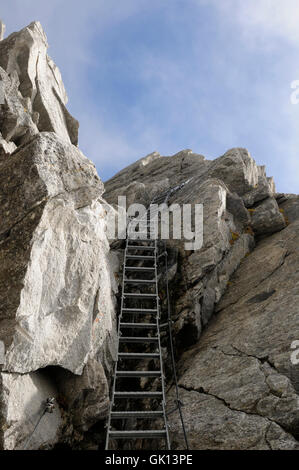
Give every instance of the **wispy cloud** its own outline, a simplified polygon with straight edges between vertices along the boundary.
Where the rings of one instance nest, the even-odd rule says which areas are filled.
[[[221,13],[221,15],[226,14],[228,19],[232,22],[237,22],[240,26],[242,33],[251,39],[260,41],[265,40],[269,44],[273,43],[274,38],[283,39],[294,45],[299,45],[299,30],[298,26],[299,18],[299,4],[297,0],[286,0],[282,1],[278,0],[224,0],[220,1],[216,0],[198,0],[203,4],[213,4]]]
[[[163,0],[91,0],[84,2],[77,0],[53,0],[49,2],[26,0],[26,8],[23,0],[11,0],[2,6],[1,14],[8,27],[8,33],[21,28],[35,19],[40,20],[46,31],[50,45],[49,53],[60,67],[69,97],[69,109],[80,122],[80,145],[86,155],[96,163],[100,176],[106,179],[127,164],[154,150],[169,156],[183,148],[190,148],[211,158],[222,154],[229,148],[235,146],[247,146],[259,164],[266,164],[277,183],[278,191],[299,192],[298,176],[299,122],[299,106],[290,105],[290,82],[299,78],[298,48],[299,42],[299,0]]]

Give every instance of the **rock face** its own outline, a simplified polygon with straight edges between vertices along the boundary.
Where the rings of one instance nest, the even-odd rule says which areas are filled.
[[[7,351],[3,370],[22,373],[28,372],[50,365],[58,365],[75,373],[81,373],[92,346],[93,322],[101,316],[101,326],[109,332],[112,328],[113,303],[108,299],[112,290],[111,282],[106,273],[108,266],[106,258],[109,249],[105,234],[105,220],[103,207],[97,200],[102,194],[102,185],[93,166],[76,147],[71,147],[52,134],[40,133],[31,142],[14,152],[1,167],[3,178],[1,182],[2,194],[1,203],[1,263],[4,267],[1,274],[1,312],[3,339]],[[96,297],[107,300],[105,311],[95,314]]]
[[[278,231],[286,227],[286,222],[273,195],[275,190],[272,178],[267,178],[264,167],[259,167],[246,149],[236,149],[230,150],[214,161],[208,161],[201,155],[195,154],[190,150],[183,151],[171,157],[163,157],[155,152],[123,170],[105,184],[105,198],[117,208],[118,195],[127,195],[127,203],[140,202],[147,204],[167,188],[174,188],[169,197],[169,204],[203,204],[203,245],[200,250],[186,251],[182,242],[172,240],[168,247],[176,252],[180,259],[175,279],[173,305],[175,328],[178,334],[178,342],[184,344],[183,337],[188,336],[190,341],[198,340],[202,330],[207,324],[212,316],[216,304],[221,298],[226,289],[231,276],[245,256],[252,251],[257,240],[263,235]],[[163,179],[159,180],[157,175],[163,175]],[[192,315],[187,315],[191,308]],[[135,193],[132,188],[139,190]]]
[[[273,179],[266,176],[264,167],[258,167],[246,149],[233,149],[214,161],[209,161],[187,149],[171,157],[163,157],[156,153],[150,155],[132,165],[105,183],[105,198],[117,208],[117,195],[128,195],[128,203],[139,202],[147,204],[168,187],[178,187],[170,193],[169,204],[203,203],[203,244],[200,250],[186,251],[181,241],[168,241],[174,338],[178,360],[179,386],[190,449],[299,449],[299,368],[291,362],[292,342],[299,339],[299,320],[296,289],[299,279],[298,269],[299,205],[297,196],[276,194]],[[178,413],[170,413],[172,449],[184,449],[184,438]],[[168,409],[173,409],[176,391],[172,387],[168,395]],[[161,276],[162,310],[166,308]],[[139,188],[135,195],[132,188]]]
[[[118,288],[110,260],[111,256],[106,233],[106,203],[102,199],[103,185],[93,165],[76,146],[78,125],[65,109],[66,95],[59,71],[46,53],[47,47],[46,37],[39,23],[34,23],[0,42],[0,73],[4,86],[5,103],[0,106],[0,306],[0,344],[4,351],[0,374],[0,443],[3,449],[50,448],[57,442],[63,442],[62,429],[65,433],[86,431],[97,421],[106,416],[108,404],[108,381],[115,354],[115,294]],[[53,396],[57,401],[55,411],[44,415],[34,435],[30,437],[45,407],[46,399]]]
[[[59,70],[47,54],[47,39],[39,22],[34,23],[3,40],[4,25],[0,23],[0,72],[4,101],[0,106],[0,447],[4,449],[51,449],[56,445],[79,449],[103,447],[103,421],[107,415],[112,369],[116,356],[116,306],[122,251],[122,240],[112,240],[109,214],[118,214],[118,196],[127,196],[127,204],[138,203],[149,205],[154,198],[168,195],[167,204],[203,204],[203,238],[196,249],[186,247],[184,239],[168,239],[168,273],[180,395],[190,447],[196,449],[299,449],[299,365],[290,358],[299,338],[299,325],[297,284],[299,280],[299,195],[276,194],[273,179],[266,176],[265,168],[257,165],[246,148],[233,148],[212,162],[188,149],[166,158],[155,152],[124,169],[103,185],[93,165],[78,148],[78,123],[66,110],[67,99]],[[172,449],[184,449],[184,441],[178,413],[170,413]],[[175,398],[166,339],[162,337],[168,383],[167,406],[172,410]],[[167,311],[165,269],[162,265],[159,280],[162,317]],[[56,402],[53,413],[45,412],[47,399],[54,397]],[[148,387],[146,378],[141,387]]]
[[[13,97],[11,101],[7,100],[6,106],[2,112],[4,114],[2,127],[4,131],[3,137],[7,140],[18,140],[29,134],[36,133],[34,123],[40,132],[45,131],[54,132],[65,141],[76,145],[78,141],[78,123],[69,113],[66,108],[67,97],[59,70],[47,53],[48,44],[46,36],[39,22],[33,22],[29,26],[1,41],[0,48],[0,57],[1,77],[2,81],[7,77],[6,83],[7,95],[13,87]],[[14,102],[20,101],[23,108],[22,114],[15,109]],[[15,92],[19,89],[19,94]]]
[[[179,383],[185,405],[184,412],[189,431],[192,448],[298,449],[299,427],[299,406],[298,391],[299,368],[291,363],[291,344],[299,337],[299,320],[296,287],[298,280],[298,270],[299,256],[298,245],[299,219],[284,230],[262,241],[244,261],[232,277],[230,286],[216,307],[217,315],[201,337],[200,342],[180,359],[181,374]],[[176,444],[179,448],[183,437],[174,432],[173,437]],[[179,431],[179,421],[175,418],[171,424]],[[199,421],[194,421],[194,416],[197,412],[200,416]],[[215,418],[210,421],[212,414]]]
[[[7,450],[48,449],[52,447],[59,439],[59,431],[63,422],[60,410],[57,406],[52,414],[49,413],[43,414],[47,398],[57,395],[57,389],[51,380],[41,371],[37,371],[29,374],[25,374],[1,373],[1,413],[0,418],[2,447]],[[32,434],[35,426],[40,421],[36,432]]]

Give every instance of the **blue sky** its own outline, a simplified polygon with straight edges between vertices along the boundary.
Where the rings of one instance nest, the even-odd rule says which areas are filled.
[[[80,146],[86,155],[95,162],[100,176],[104,181],[128,164],[155,150],[164,155],[170,155],[187,148],[211,158],[218,157],[231,147],[246,147],[259,164],[266,164],[268,176],[274,176],[278,192],[299,193],[299,105],[290,104],[291,82],[299,79],[299,0],[84,0],[52,0],[48,4],[39,0],[2,0],[0,14],[7,27],[8,34],[25,26],[33,20],[40,20],[47,34],[50,46],[49,53],[60,68],[69,97],[68,108],[80,122]]]

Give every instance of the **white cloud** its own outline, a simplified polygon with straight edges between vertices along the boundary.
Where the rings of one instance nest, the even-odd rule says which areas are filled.
[[[273,38],[283,39],[295,46],[299,45],[299,4],[298,0],[199,0],[201,4],[212,5],[220,11],[221,15],[225,15],[225,19],[234,22],[238,23],[244,35],[253,40],[273,40]]]

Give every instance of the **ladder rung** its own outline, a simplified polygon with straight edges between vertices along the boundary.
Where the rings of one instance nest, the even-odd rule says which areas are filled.
[[[152,359],[150,358],[158,359],[160,358],[160,354],[158,353],[118,353],[118,357],[121,359],[143,359],[141,358],[148,359]]]
[[[157,324],[155,323],[122,323],[124,322],[120,323],[120,327],[127,328],[156,328],[157,326]]]
[[[163,411],[121,411],[117,412],[111,412],[111,418],[114,419],[119,419],[138,418],[155,418],[162,417],[164,416]]]
[[[119,341],[118,360],[124,359],[133,360],[146,359],[160,361],[154,363],[153,369],[160,365],[159,370],[115,370],[115,374],[109,420],[127,420],[131,418],[140,419],[151,419],[166,418],[164,407],[164,377],[161,356],[159,333],[159,297],[157,289],[157,241],[149,237],[154,231],[149,232],[149,228],[155,228],[155,224],[149,222],[145,219],[142,224],[146,228],[140,238],[134,237],[134,231],[128,231],[123,273],[123,282],[125,286],[122,293],[122,305],[119,323]],[[108,426],[106,448],[109,448],[109,439],[127,439],[153,438],[164,439],[168,442],[168,429],[165,421],[165,427],[161,426],[152,426],[159,429],[143,429],[116,430]],[[160,406],[154,411],[136,410],[137,406],[132,406],[136,411],[112,411],[114,405],[117,405],[116,399],[156,399]],[[118,387],[123,389],[121,380],[116,382],[117,378],[136,378],[149,377],[158,378],[160,391],[143,390],[133,384],[130,391],[115,391],[115,386],[118,382]],[[154,344],[153,352],[119,352],[122,349],[134,351],[133,344]],[[128,318],[129,322],[121,320],[124,313],[134,314],[153,315],[150,323],[146,322],[146,317],[136,318]],[[157,301],[148,305],[152,308],[142,308],[147,305],[146,301],[138,308],[129,299],[147,299]],[[139,276],[143,279],[137,279],[141,272],[154,274],[151,276]],[[128,361],[123,361],[120,365],[126,365],[133,368]],[[127,260],[140,261],[139,263],[128,263]],[[151,336],[146,336],[147,332],[142,329],[148,329]],[[144,323],[131,322],[132,320],[140,320]],[[121,329],[129,329],[133,331],[125,332]],[[137,363],[144,369],[143,362]],[[124,349],[121,344],[128,344]],[[154,263],[146,263],[141,261],[150,261]],[[128,264],[136,264],[136,266],[128,266]],[[129,308],[130,303],[135,306]],[[135,328],[142,331],[135,332]],[[149,266],[137,266],[145,264]],[[131,279],[127,272],[131,273]],[[148,427],[144,424],[143,428]],[[127,290],[134,292],[125,292]],[[137,292],[141,290],[146,292]]]
[[[135,245],[127,245],[128,250],[129,249],[142,250],[155,250],[155,246],[151,246]]]
[[[149,241],[151,239],[149,238],[150,234],[149,231],[148,233],[144,233],[144,236],[139,236],[138,239],[139,240],[143,242],[145,241]],[[153,241],[157,240],[157,236],[156,238],[152,239]]]
[[[158,337],[129,337],[121,336],[119,339],[120,342],[125,343],[154,343],[158,341]]]
[[[144,314],[155,314],[159,311],[156,309],[149,309],[127,308],[122,308],[122,313],[133,313],[133,314],[137,313]]]
[[[109,437],[113,439],[126,439],[145,438],[166,438],[166,431],[164,430],[144,430],[142,431],[134,430],[132,431],[109,431]]]
[[[129,238],[128,236],[127,241],[128,239],[128,245],[135,246],[135,245],[131,245],[132,243],[136,243],[140,241],[138,238]],[[145,242],[149,243],[155,242],[155,240],[149,239],[148,240],[144,240],[141,242],[145,243]],[[148,246],[153,246],[156,244],[154,243],[154,245],[145,245]],[[141,245],[136,245],[138,246],[139,246]]]
[[[121,371],[116,371],[116,376],[119,377],[161,377],[161,371],[129,371],[123,370]]]
[[[157,294],[153,293],[154,294],[148,293],[132,293],[124,292],[123,295],[126,298],[146,298],[155,299],[159,296]]]
[[[132,271],[147,272],[151,271],[151,272],[155,271],[155,267],[145,267],[125,266],[125,270]]]
[[[153,392],[149,391],[137,392],[116,392],[118,391],[114,392],[114,397],[117,398],[161,398],[163,397],[163,393],[161,392]]]

